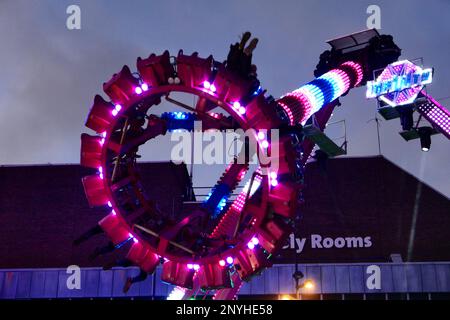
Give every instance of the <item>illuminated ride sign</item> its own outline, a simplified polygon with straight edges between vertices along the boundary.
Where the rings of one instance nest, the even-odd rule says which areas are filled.
[[[394,63],[387,66],[375,81],[369,81],[367,84],[366,98],[378,98],[393,107],[413,103],[424,86],[432,82],[433,72],[432,68],[424,69],[407,60],[403,60]]]

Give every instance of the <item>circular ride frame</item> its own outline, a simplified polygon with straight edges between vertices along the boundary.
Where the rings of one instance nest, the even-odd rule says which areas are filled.
[[[162,280],[178,286],[193,289],[194,278],[198,278],[200,288],[207,290],[233,287],[232,274],[238,274],[241,280],[248,280],[253,275],[270,266],[270,258],[279,251],[292,229],[292,222],[295,216],[300,192],[302,186],[295,169],[296,163],[295,137],[289,134],[281,136],[279,141],[271,141],[265,149],[257,135],[260,130],[278,129],[283,123],[276,111],[277,103],[266,98],[261,91],[247,99],[251,83],[226,69],[224,65],[213,61],[211,56],[204,60],[195,54],[187,56],[180,52],[176,60],[177,66],[175,71],[167,51],[162,56],[153,55],[146,59],[138,58],[137,65],[139,77],[135,77],[126,66],[108,82],[103,85],[103,89],[110,98],[109,103],[97,95],[86,122],[87,127],[97,132],[96,136],[82,134],[81,164],[99,170],[94,174],[83,178],[84,189],[91,206],[111,206],[111,213],[98,223],[116,247],[133,240],[127,258],[146,272],[153,273],[159,263],[163,263]],[[272,155],[272,161],[277,161],[276,170],[261,165],[261,170],[254,173],[251,184],[256,174],[260,176],[258,201],[252,201],[251,188],[244,190],[222,216],[213,232],[208,236],[212,239],[234,239],[234,244],[212,254],[196,252],[177,244],[174,239],[179,228],[189,223],[189,215],[176,225],[157,232],[134,225],[127,217],[134,214],[125,210],[118,199],[118,193],[124,185],[130,185],[143,206],[137,210],[142,213],[154,214],[145,203],[135,166],[135,159],[129,158],[126,176],[122,176],[119,183],[115,180],[116,168],[120,162],[130,157],[128,151],[139,146],[126,144],[126,131],[130,121],[137,115],[136,110],[147,112],[154,105],[159,103],[162,96],[167,96],[173,92],[182,92],[194,95],[224,109],[244,130],[253,129],[259,151],[271,151],[273,144],[277,144],[278,155]],[[229,190],[233,190],[248,168],[232,162],[217,184],[226,184]],[[197,104],[196,110],[200,119],[215,117],[200,109],[201,104]],[[140,144],[160,134],[165,134],[166,130],[155,129],[155,133]],[[142,236],[141,231],[153,235],[153,242]],[[278,184],[271,184],[270,177],[276,177]],[[173,248],[182,250],[183,254],[175,254]],[[210,85],[205,87],[205,82],[215,85],[213,91]],[[235,108],[236,102],[246,110]],[[179,78],[178,84],[174,84],[174,76]],[[152,130],[150,120],[146,130]],[[200,210],[202,214],[209,214],[206,210]],[[191,217],[199,213],[193,212]]]

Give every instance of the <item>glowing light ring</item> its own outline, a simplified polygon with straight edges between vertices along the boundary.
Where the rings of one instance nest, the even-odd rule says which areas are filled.
[[[283,109],[289,114],[293,115],[293,119],[291,121],[291,125],[297,123],[302,123],[307,120],[306,116],[311,113],[313,107],[310,101],[314,98],[308,92],[296,91],[293,92],[289,93],[280,99],[278,102]]]
[[[347,66],[352,67],[357,76],[357,78],[356,83],[352,86],[355,87],[356,87],[360,85],[364,77],[364,73],[363,69],[361,65],[355,62],[351,61],[348,61],[344,63],[340,66]]]
[[[329,102],[333,101],[344,94],[350,87],[350,81],[349,77],[346,73],[341,70],[334,70],[320,77],[320,79],[324,79],[332,83],[333,87],[333,96]]]
[[[282,102],[277,103],[281,106],[286,113],[289,119],[289,124],[294,126],[295,122],[294,116],[291,110],[287,105]]]
[[[161,247],[158,242],[152,243],[133,230],[125,217],[124,209],[120,206],[113,188],[118,181],[111,182],[114,165],[113,158],[119,154],[123,157],[128,156],[124,148],[128,145],[120,145],[112,135],[122,129],[124,118],[133,119],[135,107],[147,104],[146,113],[159,97],[174,92],[186,92],[206,99],[228,111],[244,130],[251,128],[259,130],[264,129],[278,128],[280,121],[266,100],[257,95],[252,98],[257,102],[247,104],[245,114],[234,108],[234,101],[222,100],[227,95],[221,91],[220,81],[216,84],[210,83],[207,90],[202,81],[188,81],[187,75],[181,75],[182,69],[178,66],[180,82],[176,84],[158,83],[148,80],[142,84],[137,84],[138,80],[132,77],[127,66],[119,74],[115,74],[111,80],[103,86],[114,102],[108,102],[96,97],[86,125],[100,133],[97,153],[83,152],[84,145],[82,144],[82,163],[96,163],[100,160],[100,166],[95,167],[98,171],[96,175],[101,180],[97,181],[90,176],[83,178],[83,182],[88,199],[93,206],[106,205],[111,208],[110,214],[101,221],[101,225],[107,235],[119,246],[131,242],[132,246],[130,251],[137,246],[143,246],[148,254],[163,258],[163,273],[171,269],[173,264],[185,265],[185,270],[198,270],[199,275],[205,274],[206,267],[212,265],[226,269],[234,264],[239,263],[249,249],[247,244],[251,242],[254,251],[264,255],[264,244],[251,240],[259,234],[259,228],[273,218],[269,203],[273,202],[289,211],[293,218],[296,209],[279,195],[271,197],[271,193],[278,194],[282,187],[297,193],[299,186],[292,187],[283,183],[275,187],[269,183],[269,179],[260,172],[256,175],[250,191],[248,185],[228,209],[246,215],[246,199],[250,199],[259,187],[262,198],[261,209],[258,213],[250,213],[253,217],[243,232],[237,235],[238,243],[233,247],[218,253],[201,256],[182,255],[167,251],[167,247]],[[184,271],[167,281],[179,286],[179,281],[192,280],[192,275],[188,271]],[[125,178],[136,176],[133,167],[124,167]],[[137,183],[132,179],[129,183],[138,199]],[[141,77],[154,77],[156,66],[145,75],[141,73]],[[280,154],[293,154],[285,150],[286,146],[280,144]],[[258,270],[249,269],[245,275],[246,279]],[[258,118],[258,128],[253,128],[255,114]],[[258,139],[255,134],[256,142],[261,145],[269,141]],[[176,119],[182,120],[184,113],[174,114]],[[261,114],[265,116],[265,127],[261,127]],[[95,161],[90,162],[83,158],[95,156]],[[270,262],[260,263],[260,267],[269,266]],[[223,261],[231,260],[228,266],[223,266]],[[220,70],[215,78],[219,80],[221,76]],[[95,182],[94,188],[86,182]],[[238,171],[239,178],[243,177],[242,171]],[[215,228],[221,229],[221,222]],[[209,279],[204,285],[208,288]],[[156,59],[153,54],[149,59]],[[280,245],[285,240],[280,238]],[[221,221],[228,215],[224,214]]]
[[[309,101],[310,101],[312,108],[310,112],[312,113],[312,114],[316,112],[323,106],[325,102],[324,98],[324,94],[322,90],[317,86],[309,84],[307,84],[298,90],[298,92],[300,92],[307,96]]]
[[[148,97],[152,95],[158,95],[164,92],[180,92],[197,93],[197,95],[207,97],[215,101],[216,99],[217,105],[222,105],[226,110],[232,114],[230,105],[224,102],[221,103],[216,96],[210,97],[211,92],[204,94],[196,92],[197,88],[188,88],[177,85],[178,86],[166,86],[154,87],[147,92],[145,97],[144,94],[139,95],[139,99],[133,99],[123,106],[122,113],[125,113],[125,111],[142,99],[143,100]],[[106,186],[105,190],[107,191],[109,200],[108,202],[108,206],[115,209],[115,212],[120,212],[116,204],[115,197],[111,191],[111,184],[108,179],[104,179]],[[177,261],[185,263],[192,261],[192,259],[184,258],[180,258],[164,252],[158,252],[155,248],[155,253],[166,258],[170,261]],[[241,123],[244,129],[248,129],[248,126],[243,118],[239,117],[234,119]],[[198,261],[199,264],[208,262],[211,260],[215,260],[218,258],[209,258],[205,259],[202,259]],[[238,251],[239,247],[235,247],[237,248],[231,252],[228,252],[227,255],[234,255],[233,252]],[[107,148],[103,148],[103,155],[106,159]],[[138,235],[134,235],[133,238],[139,239]],[[122,222],[126,224],[125,219],[121,218]],[[131,236],[133,234],[131,228],[129,232]],[[106,139],[107,141],[109,137],[109,133],[108,132]],[[116,215],[122,217],[122,214],[118,213]],[[101,166],[105,167],[106,163]],[[141,239],[140,240],[145,241]]]
[[[302,115],[298,120],[298,122],[303,124],[308,119],[310,114],[312,114],[313,106],[311,103],[312,96],[308,93],[310,92],[302,92],[301,90],[297,92],[295,92],[291,95],[294,96],[298,101],[301,105],[303,111]]]

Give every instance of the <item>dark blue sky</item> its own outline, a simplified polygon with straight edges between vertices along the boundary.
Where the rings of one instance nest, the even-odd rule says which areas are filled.
[[[101,84],[126,63],[134,70],[136,57],[146,57],[152,52],[159,53],[166,49],[175,55],[181,47],[187,53],[198,51],[202,57],[212,53],[217,60],[224,60],[230,43],[236,41],[243,31],[250,30],[260,39],[254,58],[262,84],[275,98],[313,79],[312,72],[322,51],[328,48],[324,40],[366,29],[367,5],[376,4],[381,7],[382,33],[391,33],[403,51],[402,59],[424,57],[426,66],[436,67],[434,83],[428,89],[435,98],[450,96],[450,0],[342,1],[323,0],[299,1],[94,1],[52,1],[0,0],[0,60],[2,75],[0,82],[0,164],[75,163],[79,161],[79,134],[86,130],[83,125],[95,94],[101,92]],[[443,135],[433,137],[431,150],[427,153],[421,152],[417,141],[407,143],[398,135],[399,121],[382,122],[381,130],[382,155],[443,193],[450,197],[450,143]],[[378,153],[375,124],[366,122],[376,115],[375,101],[366,101],[364,89],[359,88],[341,100],[343,106],[334,112],[333,121],[346,119],[350,156],[374,155]],[[82,29],[73,31],[66,30],[66,7],[72,3],[81,6]],[[149,152],[157,158],[161,153],[156,148]],[[450,106],[450,99],[442,102]]]

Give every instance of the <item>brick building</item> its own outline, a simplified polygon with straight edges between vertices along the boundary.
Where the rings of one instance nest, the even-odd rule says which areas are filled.
[[[364,267],[377,262],[389,275],[384,288],[391,288],[389,292],[450,292],[450,200],[382,157],[330,159],[324,169],[316,163],[309,164],[306,173],[305,203],[298,229],[290,238],[280,256],[275,261],[278,265],[266,271],[261,278],[255,278],[241,290],[242,294],[259,295],[291,293],[293,281],[291,277],[295,262],[299,263],[306,276],[317,280],[320,294],[353,292],[354,283],[364,281]],[[80,179],[89,171],[77,165],[40,165],[36,166],[0,166],[0,218],[0,297],[65,297],[60,284],[66,267],[72,264],[95,269],[85,269],[100,283],[104,273],[99,269],[108,257],[89,262],[87,258],[94,248],[105,243],[107,239],[100,235],[78,247],[72,247],[72,241],[84,231],[98,222],[107,212],[103,209],[93,209],[88,206]],[[139,166],[143,183],[149,197],[157,201],[163,211],[176,213],[185,203],[194,200],[186,166],[169,163],[144,163]],[[102,282],[111,286],[106,296],[122,296],[120,289],[123,279],[130,270],[115,270],[120,276]],[[33,286],[36,281],[43,281],[53,288],[48,293],[19,292],[21,287]],[[126,296],[147,295],[154,283],[142,283],[138,292],[131,290]],[[156,288],[156,294],[162,297],[170,290],[170,286]],[[395,271],[398,265],[391,265],[391,253],[399,257],[400,271]],[[96,293],[87,292],[80,296],[95,296],[101,291],[98,287]],[[49,272],[48,280],[42,280],[42,269]],[[411,267],[401,262],[413,262]],[[338,288],[343,283],[348,290]],[[60,268],[59,272],[48,268]],[[357,292],[366,290],[362,286]]]

